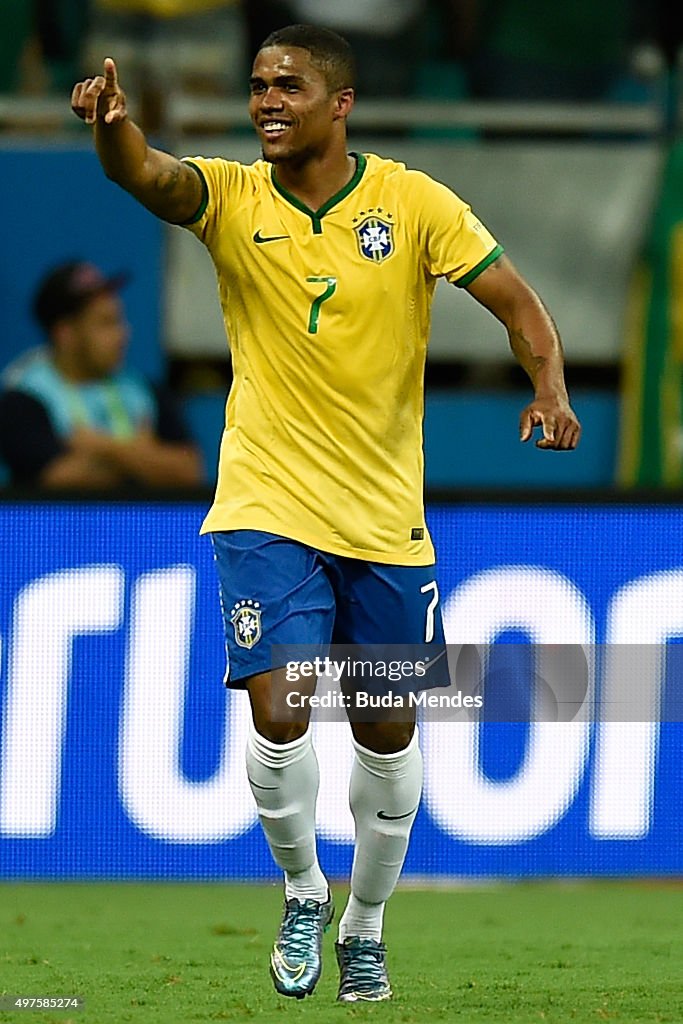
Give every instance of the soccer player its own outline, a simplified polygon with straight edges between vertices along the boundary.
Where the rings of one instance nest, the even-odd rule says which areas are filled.
[[[234,371],[222,441],[216,496],[202,529],[213,536],[229,656],[228,685],[247,689],[254,718],[246,754],[248,776],[271,853],[285,875],[285,912],[271,956],[271,975],[277,992],[300,998],[312,992],[321,973],[322,934],[333,918],[333,901],[316,853],[315,820],[318,773],[306,709],[288,709],[283,701],[284,673],[271,664],[270,645],[303,644],[443,643],[433,549],[424,519],[422,438],[423,376],[433,290],[439,276],[467,290],[505,325],[513,351],[531,379],[536,396],[521,414],[520,437],[525,441],[541,426],[540,448],[569,451],[578,443],[580,428],[566,395],[560,339],[548,311],[468,206],[446,187],[402,164],[347,150],[346,121],[354,103],[354,62],[347,42],[329,30],[298,25],[271,33],[256,56],[251,74],[249,110],[264,156],[252,165],[198,157],[181,160],[151,147],[129,117],[113,59],[105,59],[103,74],[75,85],[71,103],[76,114],[94,127],[96,149],[106,174],[162,219],[189,228],[207,247],[215,265]],[[422,762],[414,720],[352,721],[355,756],[349,795],[357,832],[349,898],[338,927],[339,1001],[379,1001],[391,998],[382,933],[384,907],[398,880],[421,795]]]

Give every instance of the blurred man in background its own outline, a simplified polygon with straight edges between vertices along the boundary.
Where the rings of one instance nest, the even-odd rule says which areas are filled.
[[[122,369],[129,332],[118,292],[126,276],[106,277],[93,265],[74,261],[55,268],[41,282],[34,297],[34,313],[47,338],[47,345],[22,355],[5,369],[0,397],[0,456],[5,460],[13,482],[49,488],[109,489],[133,485],[167,488],[190,487],[202,484],[203,474],[200,454],[189,436],[170,397],[157,390],[133,372]]]

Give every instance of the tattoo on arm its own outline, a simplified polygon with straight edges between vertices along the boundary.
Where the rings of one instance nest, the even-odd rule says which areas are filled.
[[[181,168],[180,164],[176,164],[159,172],[156,178],[155,186],[158,191],[164,194],[169,194],[173,192],[178,183]]]
[[[527,373],[534,384],[538,375],[545,367],[548,359],[544,356],[534,354],[531,343],[520,329],[512,329],[510,332],[510,344],[513,352],[522,367]]]
[[[144,205],[158,216],[172,223],[182,223],[196,211],[200,202],[200,189],[199,176],[180,161],[166,159],[154,168],[145,192],[141,198]]]

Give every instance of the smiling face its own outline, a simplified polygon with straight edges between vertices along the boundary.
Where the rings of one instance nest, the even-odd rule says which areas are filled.
[[[310,53],[301,47],[270,46],[260,50],[256,57],[250,81],[249,113],[260,141],[264,159],[273,163],[290,162],[300,165],[313,157],[322,156],[338,138],[345,138],[345,119],[353,105],[353,90],[349,88],[331,91],[323,71],[312,62]]]

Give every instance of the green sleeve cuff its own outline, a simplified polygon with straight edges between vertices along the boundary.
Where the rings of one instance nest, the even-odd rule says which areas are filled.
[[[204,215],[208,206],[209,198],[209,191],[206,179],[201,169],[197,164],[190,160],[184,160],[183,162],[192,167],[198,175],[201,181],[202,187],[202,195],[199,207],[193,216],[187,220],[180,223],[180,226],[190,226],[198,222]]]
[[[484,259],[465,275],[453,283],[458,287],[466,287],[503,254],[504,250],[501,245],[497,245]]]

